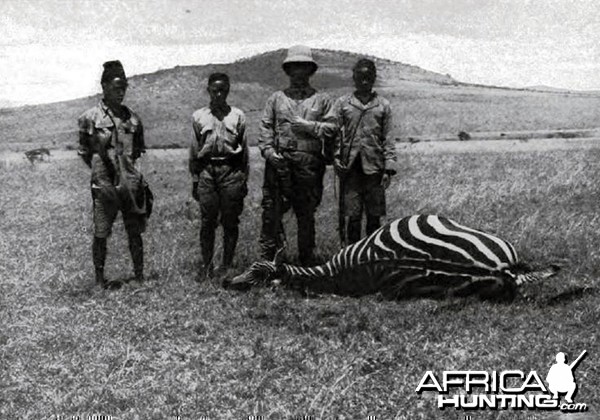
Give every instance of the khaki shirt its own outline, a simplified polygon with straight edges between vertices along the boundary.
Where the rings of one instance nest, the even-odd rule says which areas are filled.
[[[259,147],[263,156],[270,149],[280,152],[287,151],[302,151],[323,155],[324,143],[328,141],[326,128],[322,122],[325,116],[332,109],[332,101],[327,94],[316,92],[311,96],[302,100],[297,100],[290,98],[282,91],[277,91],[268,98],[260,124]],[[291,130],[291,122],[296,115],[309,121],[314,121],[314,129],[309,133],[296,134]]]
[[[79,154],[92,169],[92,187],[107,187],[116,185],[119,181],[119,173],[136,171],[134,167],[135,160],[146,150],[144,139],[143,127],[139,116],[125,106],[126,119],[121,119],[115,116],[102,100],[99,104],[83,113],[78,119],[79,133]]]
[[[210,161],[224,161],[229,160],[233,162],[237,159],[243,171],[248,174],[249,154],[246,136],[246,121],[245,114],[239,109],[232,106],[229,113],[221,121],[213,115],[209,107],[204,107],[193,113],[193,137],[190,145],[189,168],[194,182],[198,181],[198,175]]]
[[[391,136],[392,115],[389,101],[375,93],[373,97],[368,103],[364,104],[352,94],[344,95],[337,100],[331,112],[325,119],[330,124],[335,124],[339,132],[335,142],[335,157],[350,168],[355,160],[360,157],[363,172],[367,175],[386,172],[396,173],[396,151],[394,142]]]

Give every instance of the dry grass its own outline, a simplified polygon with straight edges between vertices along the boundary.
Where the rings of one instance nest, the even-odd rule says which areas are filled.
[[[197,207],[190,202],[189,182],[183,151],[159,152],[146,158],[144,169],[159,200],[145,237],[148,281],[142,286],[128,285],[117,291],[103,291],[93,287],[91,256],[91,210],[88,169],[72,156],[32,167],[22,161],[0,172],[0,419],[49,419],[90,414],[112,415],[114,419],[198,419],[203,415],[212,419],[243,418],[253,414],[275,419],[307,414],[320,418],[359,419],[375,414],[378,419],[465,418],[462,411],[438,411],[432,394],[417,395],[414,391],[425,370],[473,369],[490,370],[516,369],[537,371],[544,377],[558,350],[574,354],[586,348],[590,354],[575,372],[580,389],[576,400],[589,404],[592,417],[600,414],[598,349],[600,253],[599,183],[600,147],[570,147],[546,150],[542,147],[519,151],[468,149],[436,151],[435,145],[401,146],[401,170],[389,192],[389,218],[420,212],[440,213],[511,240],[525,259],[541,266],[557,259],[570,261],[561,275],[545,284],[527,290],[532,298],[504,306],[477,302],[452,303],[423,300],[384,303],[370,297],[359,299],[326,296],[309,300],[282,290],[256,290],[243,294],[221,290],[218,279],[200,284],[193,281],[199,260]],[[239,271],[257,258],[257,234],[260,223],[261,160],[254,153],[251,190],[246,202],[237,261]],[[322,254],[331,254],[337,246],[331,173],[318,218],[318,241]],[[109,243],[108,277],[128,278],[132,271],[120,220]],[[474,419],[528,418],[522,413],[470,412]],[[553,297],[580,285],[594,289],[559,300]],[[548,412],[529,413],[539,419],[553,417]]]

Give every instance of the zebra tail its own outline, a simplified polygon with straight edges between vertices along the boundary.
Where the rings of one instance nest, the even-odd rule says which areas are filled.
[[[560,271],[561,267],[557,264],[553,264],[548,267],[542,270],[525,273],[517,274],[515,282],[517,286],[529,283],[535,283],[546,279],[555,275]]]

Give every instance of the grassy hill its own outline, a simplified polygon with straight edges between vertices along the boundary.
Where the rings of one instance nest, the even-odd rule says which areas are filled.
[[[440,136],[448,133],[490,131],[577,129],[600,127],[600,95],[562,92],[542,92],[463,84],[446,75],[439,74],[401,63],[375,58],[379,71],[378,90],[391,100],[395,116],[395,137],[403,139],[413,136]],[[190,135],[190,119],[193,111],[207,103],[206,80],[210,72],[226,71],[233,80],[229,103],[243,109],[248,114],[251,143],[256,141],[257,125],[265,100],[275,90],[286,86],[286,78],[280,67],[286,50],[276,50],[227,64],[179,67],[131,77],[126,103],[139,113],[146,127],[147,143],[153,147],[187,145]],[[101,97],[97,95],[59,103],[0,109],[0,132],[4,134],[4,140],[0,150],[21,150],[36,146],[59,148],[71,147],[77,143],[76,119],[86,109],[94,105]],[[315,50],[315,57],[321,68],[313,79],[314,86],[336,96],[351,89],[350,69],[359,56],[353,53],[325,50]]]

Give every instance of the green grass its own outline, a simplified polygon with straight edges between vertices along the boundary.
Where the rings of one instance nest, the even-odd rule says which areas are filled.
[[[580,389],[575,401],[588,403],[591,419],[600,415],[598,346],[600,255],[599,183],[600,148],[574,146],[565,150],[545,150],[541,142],[539,150],[511,151],[509,146],[488,152],[466,144],[461,152],[444,149],[439,145],[399,146],[401,171],[388,191],[389,219],[419,212],[439,213],[512,241],[523,259],[539,267],[556,260],[569,262],[558,277],[525,290],[530,297],[505,306],[471,301],[449,302],[414,300],[395,302],[329,296],[307,299],[285,290],[258,289],[245,293],[224,291],[216,279],[199,284],[193,281],[200,254],[198,208],[191,198],[184,151],[155,152],[145,158],[144,169],[158,200],[145,237],[147,282],[142,286],[127,285],[115,292],[94,288],[91,259],[91,210],[88,169],[74,157],[31,166],[22,162],[0,168],[0,419],[48,419],[90,414],[112,415],[114,419],[199,419],[202,414],[212,419],[243,418],[254,414],[276,419],[305,414],[321,418],[360,419],[374,414],[379,419],[463,419],[466,413],[475,419],[558,418],[548,412],[439,411],[432,393],[416,394],[414,390],[426,370],[535,370],[544,378],[558,350],[573,357],[586,348],[589,354],[575,372]],[[262,161],[253,150],[250,190],[242,220],[236,273],[257,259],[257,233],[260,227]],[[317,239],[321,254],[330,255],[337,249],[335,200],[328,170],[324,199],[318,214]],[[109,242],[108,277],[115,280],[133,275],[120,218]],[[595,288],[581,294],[554,301],[552,297],[581,286]],[[293,237],[293,217],[286,216],[288,236]]]

